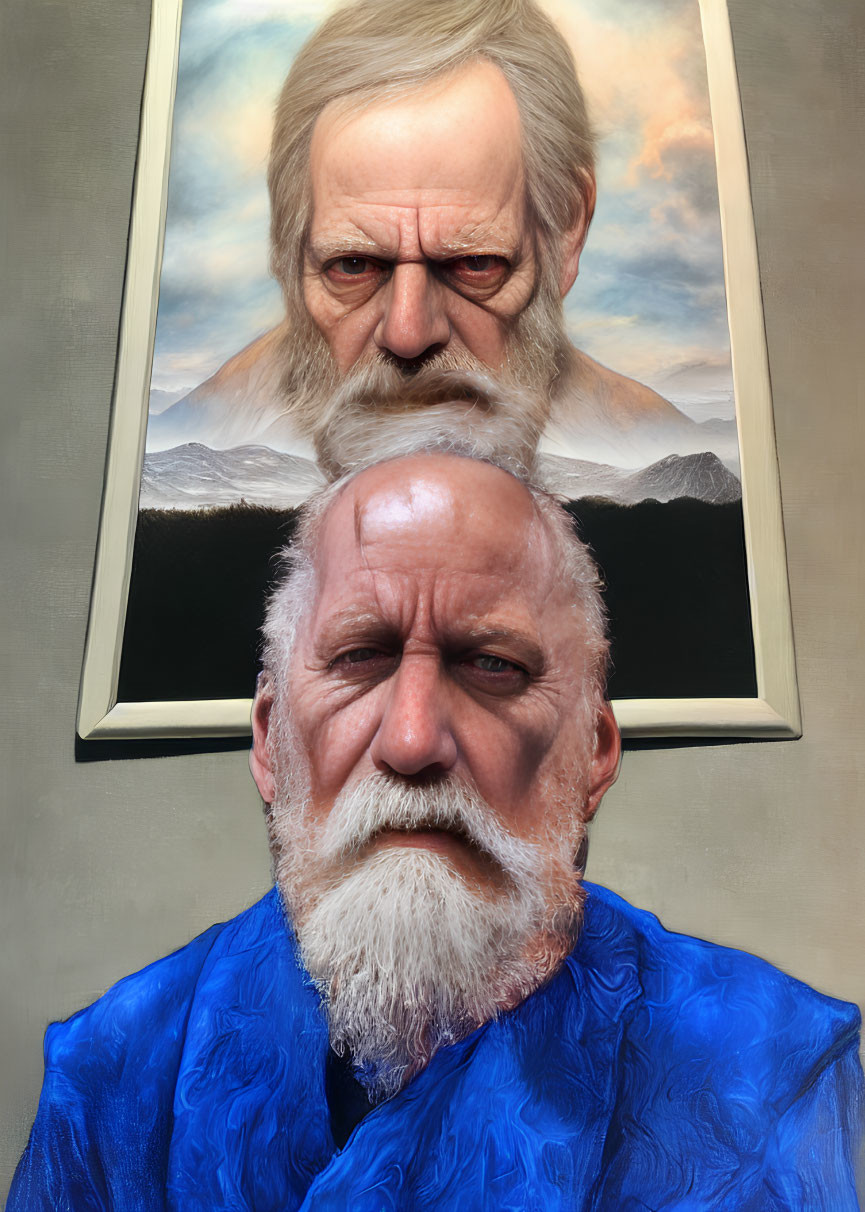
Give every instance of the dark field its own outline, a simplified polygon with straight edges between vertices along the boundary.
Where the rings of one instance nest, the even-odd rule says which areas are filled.
[[[756,692],[741,505],[710,505],[685,499],[665,504],[649,501],[630,507],[599,500],[582,500],[569,507],[604,574],[613,641],[612,698],[655,697],[754,697]],[[293,512],[242,505],[206,512],[143,510],[138,519],[118,697],[122,701],[252,697],[257,667],[258,635],[265,594],[277,569],[274,554],[292,533]]]

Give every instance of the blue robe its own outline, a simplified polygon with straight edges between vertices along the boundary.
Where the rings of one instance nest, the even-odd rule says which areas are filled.
[[[821,995],[750,955],[667,932],[652,915],[636,910],[608,891],[590,885],[585,924],[576,949],[555,978],[518,1007],[441,1052],[404,1090],[363,1117],[341,1150],[334,1144],[325,1089],[326,1025],[315,989],[301,967],[275,891],[227,924],[213,927],[185,948],[117,984],[93,1006],[47,1030],[45,1079],[38,1114],[7,1205],[9,1212],[113,1209],[117,1212],[323,1211],[424,1212],[634,1212],[645,1209],[841,1212],[858,1208],[852,1178],[862,1092],[856,1008]]]

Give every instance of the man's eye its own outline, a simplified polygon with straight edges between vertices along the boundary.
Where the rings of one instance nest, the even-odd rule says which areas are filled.
[[[506,280],[510,270],[509,262],[503,257],[491,254],[478,254],[457,258],[445,263],[443,267],[444,274],[461,286],[485,292],[494,290]]]
[[[528,687],[530,680],[529,674],[523,666],[497,654],[485,652],[466,653],[458,662],[456,672],[460,681],[470,689],[486,695],[511,697],[522,693]]]
[[[331,665],[358,666],[382,658],[387,655],[380,650],[375,648],[367,647],[369,648],[357,648],[342,654],[333,661]]]
[[[365,257],[353,256],[346,256],[331,262],[325,269],[326,276],[333,282],[338,284],[361,280],[369,280],[379,276],[385,271],[385,266],[380,262]]]
[[[472,274],[487,272],[495,267],[497,259],[490,255],[480,255],[461,258],[458,263],[463,270]]]
[[[365,272],[371,263],[366,258],[348,257],[342,259],[337,263],[340,272],[350,275],[356,275]]]
[[[472,657],[469,663],[475,668],[487,673],[513,675],[523,675],[525,671],[522,667],[511,661],[501,657],[490,654],[481,653]]]

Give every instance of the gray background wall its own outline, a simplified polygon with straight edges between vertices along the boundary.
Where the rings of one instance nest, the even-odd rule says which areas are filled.
[[[0,431],[2,567],[2,785],[0,1031],[0,1194],[26,1139],[41,1081],[41,1037],[46,1024],[96,998],[107,985],[256,899],[269,883],[263,826],[243,751],[76,763],[74,722],[100,502],[148,21],[147,0],[5,0],[0,18],[2,344]],[[802,740],[631,751],[595,827],[589,874],[660,914],[668,926],[755,951],[822,990],[865,1004],[865,761],[861,728],[865,691],[863,416],[863,134],[865,6],[854,0],[730,0],[750,159],[774,399],[805,735]]]

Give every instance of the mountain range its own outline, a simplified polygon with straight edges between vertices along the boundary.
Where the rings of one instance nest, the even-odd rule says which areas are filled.
[[[280,508],[295,508],[325,481],[313,461],[260,446],[242,446],[227,450],[214,450],[199,443],[189,443],[167,450],[145,454],[140,497],[140,508],[198,510],[242,503]],[[551,455],[539,456],[540,478],[549,490],[570,500],[592,497],[603,498],[627,505],[650,499],[664,502],[685,497],[719,505],[741,499],[741,488],[737,478],[714,453],[704,452],[681,456],[672,454],[642,469],[630,470]]]
[[[569,500],[577,500],[590,497],[602,498],[629,505],[652,499],[664,503],[680,498],[690,498],[713,504],[725,504],[741,499],[741,486],[739,480],[714,453],[708,451],[686,455],[669,455],[645,468],[633,470],[542,454],[539,460],[540,480],[548,490]]]
[[[227,450],[214,450],[200,443],[188,443],[171,449],[146,454],[141,481],[140,504],[142,508],[199,509],[243,503],[293,509],[326,481],[312,460],[272,450],[264,446],[242,446]]]

